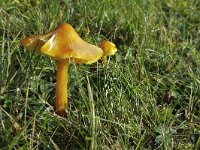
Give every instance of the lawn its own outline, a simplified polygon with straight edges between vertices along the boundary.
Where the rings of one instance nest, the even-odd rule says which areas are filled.
[[[58,150],[71,149],[103,149],[107,150],[130,149],[135,150],[152,149],[167,150],[172,149],[181,150],[185,149],[191,150],[200,148],[200,0],[195,0],[0,0],[0,150],[17,149],[25,150],[30,149],[54,149]],[[56,66],[54,61],[46,57],[30,52],[19,44],[20,39],[33,34],[44,34],[64,22],[71,24],[82,39],[97,46],[101,40],[107,39],[115,43],[118,50],[115,56],[109,57],[107,65],[103,66],[101,60],[91,65],[81,65],[69,63],[69,79],[68,88],[69,98],[68,115],[66,119],[54,114],[54,109],[56,77]]]

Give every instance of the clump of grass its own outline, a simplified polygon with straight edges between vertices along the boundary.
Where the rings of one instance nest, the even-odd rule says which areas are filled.
[[[0,10],[0,45],[1,49],[0,56],[0,149],[7,149],[109,149],[199,149],[199,116],[200,78],[199,29],[200,5],[199,1],[191,0],[168,1],[170,0],[158,1],[153,0],[147,1],[134,0],[114,1],[105,0],[91,2],[78,0],[48,1],[3,1]],[[27,35],[47,32],[61,22],[67,22],[73,25],[82,38],[94,44],[98,44],[103,37],[113,41],[119,49],[118,53],[108,61],[108,66],[104,68],[100,62],[91,66],[82,65],[78,66],[70,64],[69,88],[69,113],[67,119],[61,118],[53,113],[53,104],[55,97],[55,63],[49,59],[35,54],[26,53],[26,50],[19,46],[19,40]]]

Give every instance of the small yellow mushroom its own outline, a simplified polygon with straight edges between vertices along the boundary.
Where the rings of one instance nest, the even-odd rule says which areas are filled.
[[[107,62],[107,56],[111,56],[115,54],[117,51],[116,45],[113,43],[109,41],[105,40],[103,41],[99,44],[99,46],[103,51],[102,62],[105,66]]]

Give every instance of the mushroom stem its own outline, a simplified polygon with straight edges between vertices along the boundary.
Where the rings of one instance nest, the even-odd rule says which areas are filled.
[[[57,61],[56,62],[57,67],[56,80],[56,97],[55,108],[56,114],[57,114],[63,117],[67,115],[66,111],[65,110],[66,106],[67,108],[68,100],[67,88],[68,78],[68,62],[65,60],[59,60]]]
[[[103,65],[106,65],[107,63],[107,58],[106,57],[108,56],[102,56],[102,61]]]

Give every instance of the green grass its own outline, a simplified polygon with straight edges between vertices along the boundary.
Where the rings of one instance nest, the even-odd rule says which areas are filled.
[[[4,150],[11,149],[116,149],[180,149],[199,149],[200,139],[200,0],[194,0],[100,0],[40,0],[31,1],[27,0],[0,0],[0,7],[0,149]],[[31,53],[19,45],[19,40],[29,35],[48,32],[62,22],[69,22],[84,40],[96,45],[103,39],[109,39],[117,45],[118,51],[116,55],[110,58],[109,63],[105,68],[100,62],[90,65],[76,65],[71,63],[69,67],[69,97],[68,118],[62,118],[54,114],[53,108],[55,97],[55,63],[46,57]]]

